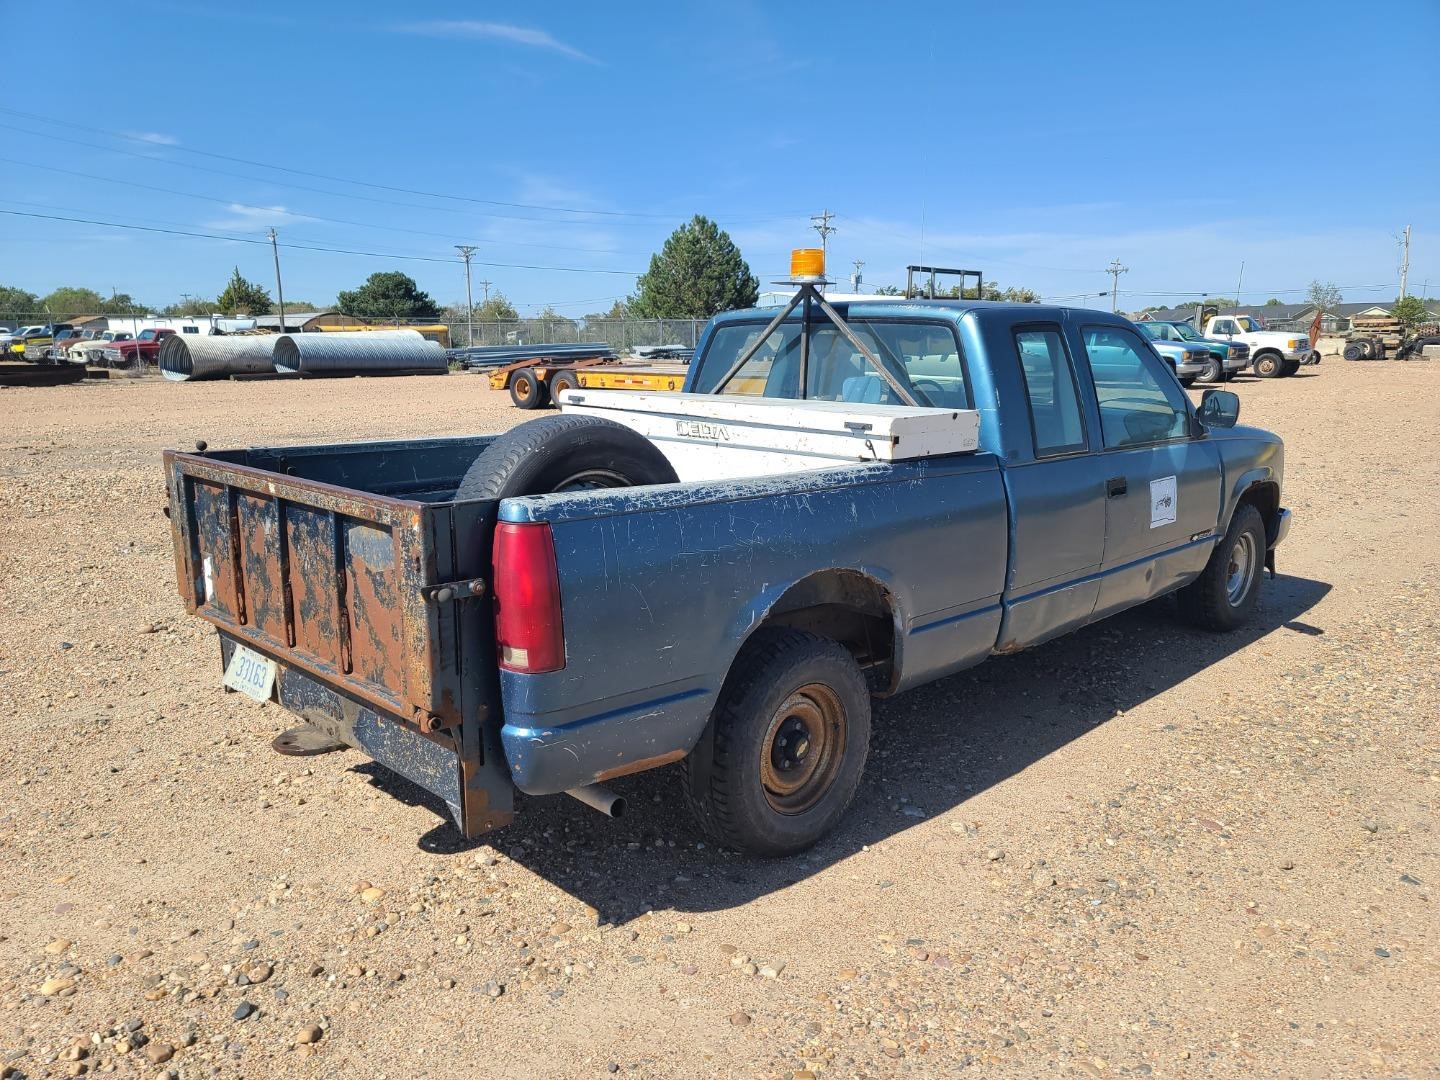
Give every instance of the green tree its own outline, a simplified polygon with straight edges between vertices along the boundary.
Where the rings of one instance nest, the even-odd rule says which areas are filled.
[[[489,321],[514,320],[518,319],[518,312],[503,293],[497,291],[492,293],[485,301],[475,307],[475,320],[480,321]]]
[[[1271,297],[1264,303],[1268,307],[1279,306],[1283,303],[1277,298]]]
[[[357,290],[339,292],[338,299],[341,312],[358,317],[394,319],[440,316],[440,308],[427,293],[420,291],[414,279],[399,271],[373,273]]]
[[[1390,309],[1391,315],[1398,320],[1407,328],[1412,327],[1426,320],[1427,316],[1426,306],[1421,299],[1412,296],[1398,297]]]
[[[691,221],[673,232],[659,253],[652,256],[647,272],[637,279],[637,291],[628,304],[631,316],[643,318],[707,318],[722,311],[753,306],[758,299],[759,283],[730,237],[708,218],[697,214]]]
[[[9,314],[27,314],[41,311],[41,302],[37,295],[19,287],[0,285],[0,313]]]
[[[83,314],[100,314],[104,300],[96,290],[82,287],[64,286],[56,289],[41,299],[40,303],[55,317],[62,317]]]
[[[333,309],[333,306],[322,307],[308,301],[300,300],[293,300],[288,297],[285,300],[285,307],[287,316],[292,313],[305,312],[319,312]]]
[[[95,311],[100,314],[109,314],[120,315],[125,314],[148,313],[151,309],[146,305],[136,300],[129,293],[112,293],[110,298],[102,300],[100,305]]]
[[[893,285],[887,285],[876,288],[875,295],[888,296],[902,296],[905,292],[900,288]]]
[[[221,312],[228,315],[267,315],[273,311],[273,303],[268,290],[243,278],[238,268],[235,266],[231,278],[217,299],[216,305]]]
[[[1307,294],[1307,302],[1318,307],[1323,311],[1334,311],[1343,300],[1340,290],[1331,282],[1323,283],[1313,279],[1309,286]]]
[[[161,309],[160,314],[172,316],[208,316],[217,310],[218,305],[216,300],[193,296],[188,299],[183,299],[172,303]]]

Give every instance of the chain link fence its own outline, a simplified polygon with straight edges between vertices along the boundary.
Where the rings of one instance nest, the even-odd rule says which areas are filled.
[[[467,322],[463,317],[447,319],[452,346],[492,346],[605,342],[622,356],[640,346],[679,346],[694,349],[706,319],[549,319],[475,320],[472,342]]]

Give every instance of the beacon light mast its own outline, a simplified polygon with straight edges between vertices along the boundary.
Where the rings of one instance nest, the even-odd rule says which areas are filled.
[[[855,333],[819,291],[819,287],[830,283],[825,276],[825,253],[823,249],[799,248],[791,251],[791,275],[774,283],[797,286],[797,292],[755,339],[743,351],[710,392],[719,395],[798,306],[802,312],[798,379],[800,399],[807,397],[811,326],[814,320],[813,310],[816,306],[821,313],[859,353],[905,405],[920,406],[911,392]]]

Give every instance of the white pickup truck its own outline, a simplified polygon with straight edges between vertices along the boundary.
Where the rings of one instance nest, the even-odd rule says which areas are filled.
[[[1266,378],[1284,377],[1294,374],[1310,354],[1310,344],[1306,333],[1267,331],[1261,319],[1253,315],[1236,314],[1211,316],[1200,329],[1206,338],[1223,338],[1242,342],[1249,346],[1252,365],[1256,375]]]

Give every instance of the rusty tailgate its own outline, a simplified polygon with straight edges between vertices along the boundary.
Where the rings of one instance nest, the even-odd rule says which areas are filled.
[[[193,454],[165,453],[179,591],[189,609],[233,637],[428,732],[459,726],[463,719],[459,635],[460,604],[427,602],[426,595],[454,573],[455,557],[450,507],[371,494]]]

